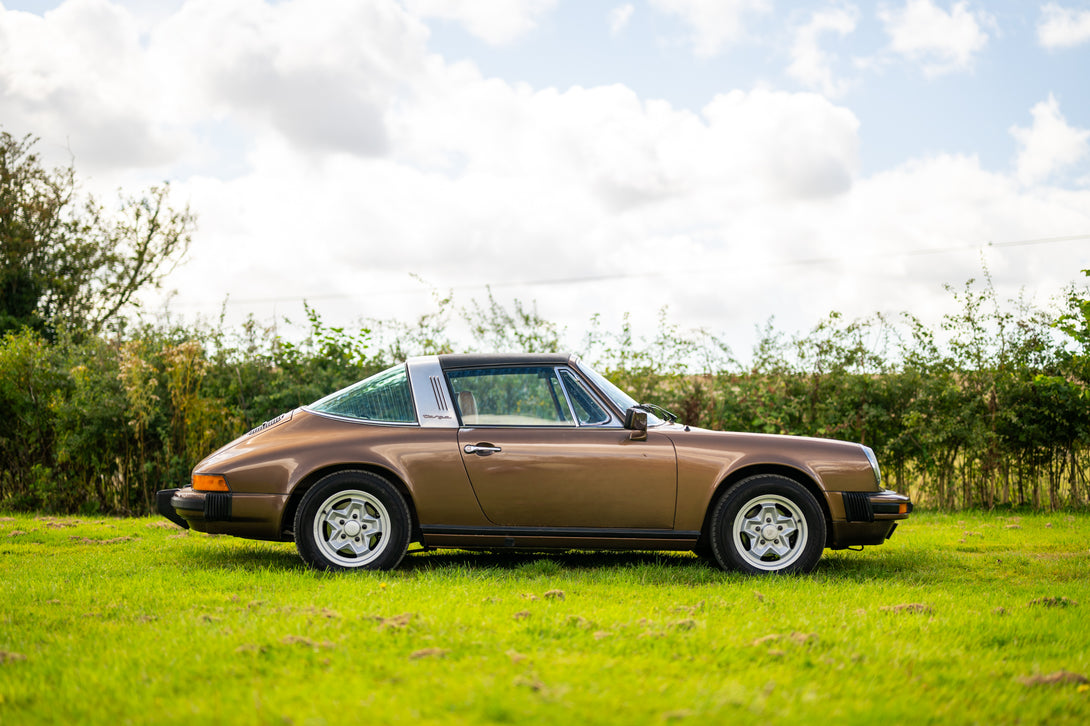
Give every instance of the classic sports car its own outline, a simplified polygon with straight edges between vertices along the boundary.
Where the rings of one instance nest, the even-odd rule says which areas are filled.
[[[692,550],[723,567],[754,573],[810,572],[825,549],[881,544],[913,509],[908,497],[881,488],[880,469],[872,451],[863,445],[833,440],[702,430],[682,425],[661,408],[637,402],[572,355],[526,354],[522,355],[449,355],[416,357],[322,399],[268,421],[204,459],[193,470],[191,486],[157,492],[158,511],[184,528],[256,539],[294,541],[304,562],[317,569],[385,569],[397,567],[412,541],[425,548],[500,549],[629,549]]]

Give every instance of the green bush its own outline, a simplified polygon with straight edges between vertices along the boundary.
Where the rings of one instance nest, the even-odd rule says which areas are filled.
[[[64,370],[60,351],[35,332],[25,328],[17,332],[6,333],[0,341],[0,500],[20,508],[65,508],[52,494],[51,479],[56,423],[51,404],[56,398],[65,394],[68,378]]]
[[[951,292],[960,307],[933,331],[910,316],[849,321],[834,313],[804,334],[790,336],[766,324],[746,368],[739,364],[727,346],[704,330],[682,330],[662,311],[652,336],[638,336],[627,316],[617,332],[605,331],[595,316],[577,353],[639,399],[671,408],[686,424],[714,429],[828,437],[860,442],[876,449],[890,487],[911,492],[916,502],[939,508],[1026,505],[1040,509],[1090,505],[1090,295],[1072,286],[1057,310],[1036,309],[1020,301],[1000,303],[988,281]],[[46,337],[25,328],[0,338],[0,505],[8,508],[72,512],[137,513],[151,510],[155,490],[185,483],[194,464],[210,451],[270,418],[360,380],[408,356],[446,352],[453,346],[443,326],[458,313],[450,297],[436,297],[438,311],[419,318],[416,329],[402,323],[373,321],[377,332],[330,327],[307,305],[305,335],[291,340],[251,320],[235,331],[199,326],[141,326],[112,336]],[[460,310],[473,323],[471,350],[561,350],[559,329],[519,302],[509,311],[490,295],[487,303]]]

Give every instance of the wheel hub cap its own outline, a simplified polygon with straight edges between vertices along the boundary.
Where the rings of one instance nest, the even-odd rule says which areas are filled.
[[[390,517],[384,505],[375,497],[369,493],[357,490],[348,490],[331,495],[320,507],[313,523],[314,541],[331,562],[347,567],[359,567],[367,564],[380,556],[387,546],[391,529]]]
[[[805,518],[799,506],[781,495],[766,494],[755,497],[747,502],[738,513],[734,521],[732,534],[740,555],[752,566],[762,570],[773,571],[787,568],[801,556],[809,537]]]

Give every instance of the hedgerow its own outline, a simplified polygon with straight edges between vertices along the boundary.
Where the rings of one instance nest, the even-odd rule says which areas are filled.
[[[987,279],[950,292],[959,306],[934,331],[910,315],[847,320],[834,312],[806,333],[789,335],[767,324],[747,363],[740,363],[722,341],[703,331],[681,329],[663,310],[656,333],[638,337],[626,317],[619,331],[605,331],[595,316],[576,352],[638,398],[675,410],[686,424],[714,429],[828,437],[863,443],[876,449],[890,487],[911,493],[922,505],[946,509],[1013,505],[1044,509],[1088,506],[1090,494],[1090,294],[1074,285],[1048,309],[998,299]],[[0,505],[9,509],[133,514],[151,511],[155,490],[186,483],[192,466],[212,450],[266,420],[380,370],[410,355],[447,352],[456,346],[444,331],[459,311],[450,297],[436,297],[436,310],[413,324],[382,320],[355,331],[330,326],[308,305],[306,332],[294,341],[251,319],[236,332],[209,325],[146,325],[107,335],[49,338],[29,328],[6,333],[0,342]],[[519,302],[510,310],[490,296],[487,306],[475,303],[459,312],[476,325],[462,350],[553,351],[563,348],[562,330]]]

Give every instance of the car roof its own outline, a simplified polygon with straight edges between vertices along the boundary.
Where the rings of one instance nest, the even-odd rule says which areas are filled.
[[[476,353],[472,354],[446,354],[438,356],[442,369],[512,365],[565,365],[572,361],[572,356],[568,353],[517,353],[513,354],[497,353]]]

